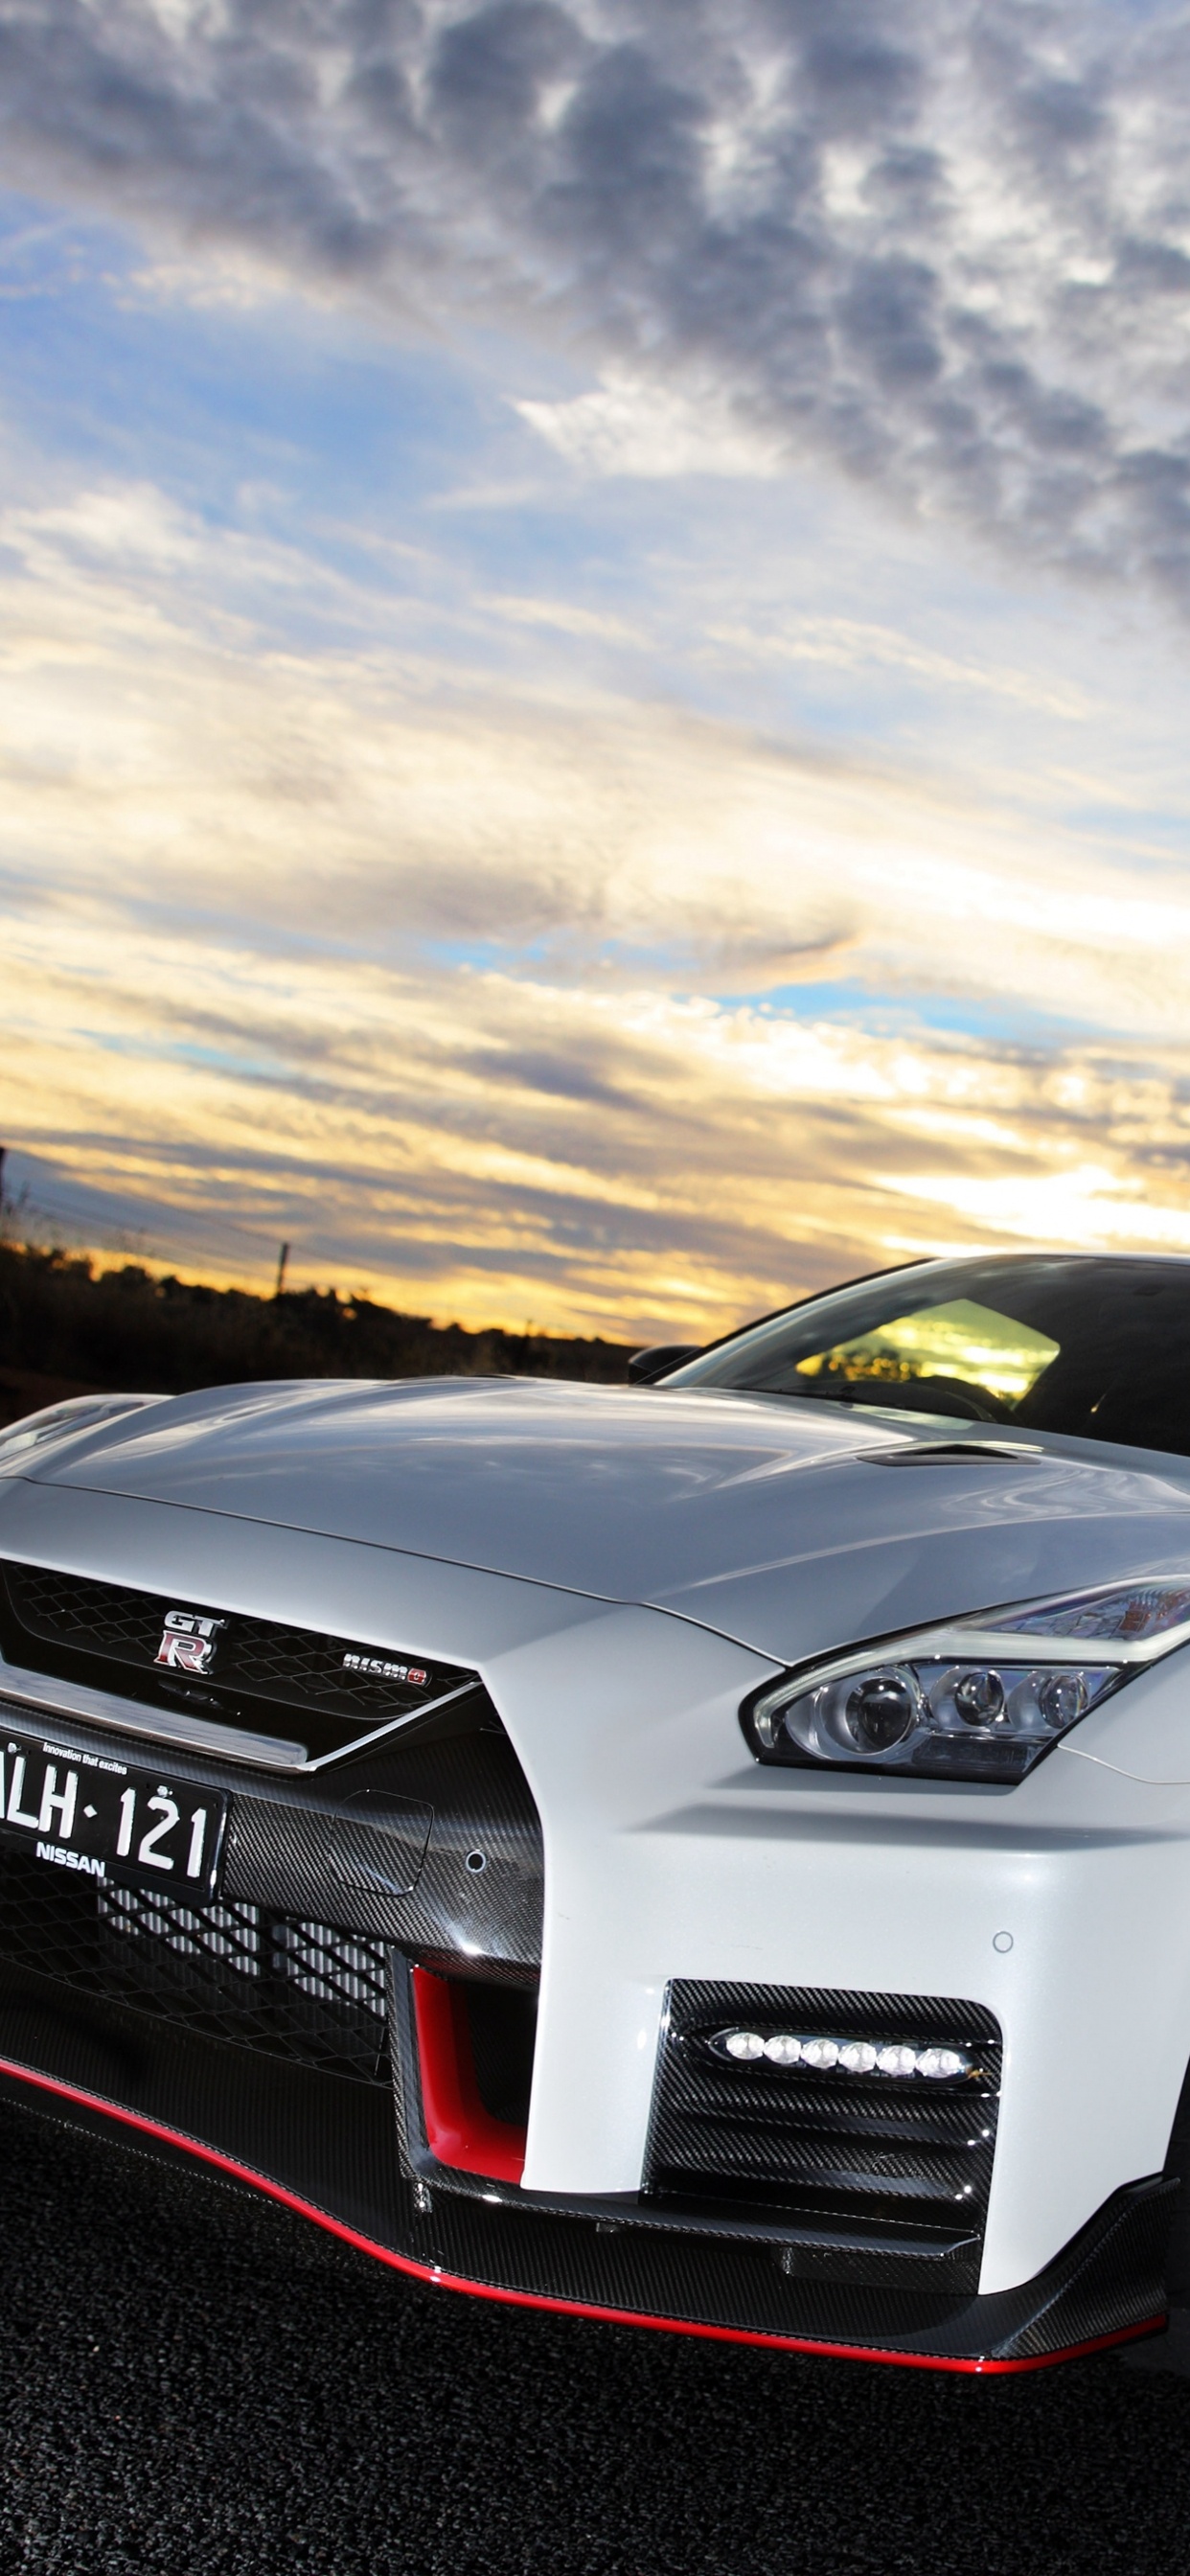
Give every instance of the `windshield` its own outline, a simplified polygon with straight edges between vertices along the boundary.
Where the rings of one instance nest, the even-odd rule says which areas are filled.
[[[814,1298],[742,1333],[682,1367],[662,1382],[669,1387],[717,1386],[1044,1430],[1190,1455],[1190,1265],[1136,1259],[1023,1256],[918,1264]]]

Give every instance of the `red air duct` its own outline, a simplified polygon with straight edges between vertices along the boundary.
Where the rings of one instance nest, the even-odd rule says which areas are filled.
[[[521,2180],[526,2152],[526,2131],[493,2117],[482,2101],[476,2078],[464,1984],[415,1966],[412,1977],[426,2142],[437,2161],[456,2169],[518,2186]]]

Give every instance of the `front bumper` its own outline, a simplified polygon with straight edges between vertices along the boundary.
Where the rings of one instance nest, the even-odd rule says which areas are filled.
[[[0,2093],[87,2128],[129,2138],[250,2185],[416,2280],[516,2304],[769,2347],[986,2375],[1037,2368],[1159,2330],[1164,2321],[1163,2262],[1175,2184],[1159,2179],[1122,2190],[1038,2278],[1011,2291],[965,2297],[797,2278],[771,2243],[645,2223],[618,2209],[580,2215],[494,2184],[481,2194],[427,2186],[405,2174],[388,2096],[297,2065],[260,2060],[247,2082],[237,2052],[104,2004],[79,2015],[67,1987],[7,1969],[0,1973]]]
[[[535,1806],[508,1740],[492,1729],[461,1741],[378,1753],[314,1784],[280,1780],[171,1751],[172,1765],[234,1792],[227,1879],[217,1906],[183,1909],[62,1875],[6,1843],[0,1851],[0,2090],[59,2116],[237,2176],[418,2279],[501,2299],[704,2335],[960,2370],[1025,2369],[1160,2327],[1164,2249],[1176,2186],[1158,2174],[1118,2190],[1031,2281],[991,2294],[977,2290],[990,2150],[964,2166],[896,2122],[873,2140],[862,2100],[847,2150],[859,2170],[823,2198],[813,2121],[756,2145],[738,2108],[731,2132],[736,2171],[698,2129],[680,2024],[766,2005],[804,2019],[982,2038],[985,2067],[998,2074],[998,2026],[986,2009],[928,1999],[668,1985],[642,2187],[589,2192],[525,2188],[526,2131],[541,1942],[542,1850]],[[334,1828],[348,1794],[358,1817],[361,1786],[383,1799],[381,1828],[352,1827],[350,1883]],[[969,2169],[977,2196],[948,2231],[922,2193]],[[510,2062],[476,2069],[493,2031]],[[715,2162],[720,2173],[680,2172],[682,2154]],[[979,2115],[995,2122],[991,2076]],[[119,1737],[74,1736],[119,1751]],[[938,2103],[916,2096],[937,2127]]]

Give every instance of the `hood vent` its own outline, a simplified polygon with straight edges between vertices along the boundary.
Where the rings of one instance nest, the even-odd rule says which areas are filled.
[[[1039,1446],[1020,1446],[1008,1443],[998,1444],[985,1441],[953,1441],[941,1443],[904,1443],[884,1449],[857,1452],[856,1457],[866,1463],[895,1467],[907,1467],[938,1464],[947,1465],[991,1462],[1002,1465],[1031,1465],[1039,1462],[1044,1454]]]

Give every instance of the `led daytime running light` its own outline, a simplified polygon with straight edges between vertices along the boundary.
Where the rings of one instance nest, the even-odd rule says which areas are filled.
[[[808,2072],[881,2077],[902,2080],[920,2077],[930,2081],[953,2081],[971,2074],[973,2061],[964,2051],[933,2043],[921,2048],[909,2043],[846,2039],[820,2034],[804,2035],[780,2030],[767,2034],[747,2026],[725,2028],[713,2034],[707,2043],[717,2055],[740,2067],[765,2063],[782,2069],[797,2066]]]

